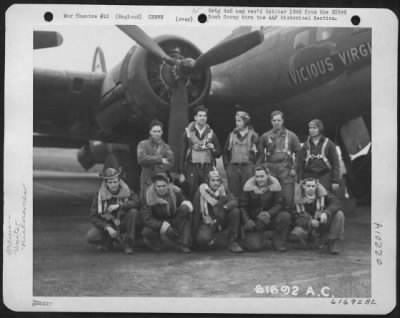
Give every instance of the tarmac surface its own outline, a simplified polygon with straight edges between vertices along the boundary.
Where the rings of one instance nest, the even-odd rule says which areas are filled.
[[[279,253],[267,247],[264,251],[253,253],[247,252],[237,255],[228,252],[225,247],[226,237],[225,233],[219,234],[220,242],[215,250],[182,254],[167,246],[161,253],[152,253],[139,241],[133,256],[124,255],[119,249],[107,253],[98,251],[85,241],[85,235],[89,227],[89,205],[100,181],[97,176],[98,167],[90,172],[84,172],[74,160],[71,150],[60,153],[60,151],[51,150],[38,150],[34,153],[33,200],[33,296],[94,296],[211,297],[297,297],[332,297],[371,297],[371,226],[370,207],[357,207],[350,212],[346,211],[345,240],[340,243],[340,255],[329,255],[326,250],[304,250],[295,242],[289,244],[289,250],[285,253]],[[265,286],[276,286],[278,290],[277,294],[256,293],[256,288],[259,284],[265,290]],[[290,293],[286,296],[287,290],[284,286],[290,286]]]

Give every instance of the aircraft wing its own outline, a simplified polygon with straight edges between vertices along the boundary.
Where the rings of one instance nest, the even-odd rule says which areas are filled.
[[[104,73],[58,71],[43,69],[34,69],[33,74],[33,81],[34,133],[37,135],[47,135],[83,139],[89,139],[92,137],[94,125],[94,115],[98,106],[102,85],[105,75]]]

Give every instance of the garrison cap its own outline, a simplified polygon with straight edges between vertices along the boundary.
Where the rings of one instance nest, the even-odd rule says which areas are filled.
[[[105,180],[112,179],[119,176],[121,173],[121,168],[117,169],[110,167],[106,168],[105,168],[102,173],[99,174],[99,176]]]
[[[246,119],[249,120],[250,118],[249,112],[247,108],[245,106],[237,104],[236,106],[235,104],[236,116],[238,116],[242,118],[242,119]]]

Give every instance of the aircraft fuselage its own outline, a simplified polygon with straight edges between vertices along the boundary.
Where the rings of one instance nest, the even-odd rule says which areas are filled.
[[[251,113],[256,130],[263,132],[270,128],[269,115],[275,108],[285,112],[287,126],[300,135],[307,134],[307,122],[313,118],[320,118],[325,122],[327,133],[333,137],[338,125],[356,116],[369,116],[371,111],[371,30],[350,28],[271,28],[264,29],[265,40],[262,44],[245,54],[225,63],[212,68],[212,84],[209,98],[210,118],[223,136],[233,127],[234,104],[242,104],[248,107]],[[232,120],[229,128],[218,124],[221,118],[225,121],[230,112]]]

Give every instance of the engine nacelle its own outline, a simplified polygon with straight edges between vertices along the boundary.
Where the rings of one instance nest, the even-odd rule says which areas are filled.
[[[97,114],[97,120],[102,130],[109,130],[128,118],[135,120],[139,125],[145,123],[156,117],[166,123],[168,118],[168,111],[174,83],[172,79],[172,67],[159,58],[153,55],[143,48],[135,46],[127,53],[122,62],[115,66],[107,75],[103,83],[101,100]],[[209,93],[211,80],[211,74],[209,69],[195,71],[188,79],[186,85],[188,94],[189,108],[204,102]],[[160,36],[155,39],[167,54],[177,59],[191,58],[195,59],[202,53],[194,44],[180,37],[174,36]]]
[[[82,167],[86,170],[90,169],[92,167],[96,164],[103,164],[109,154],[113,152],[124,151],[129,152],[129,146],[125,144],[107,143],[100,141],[89,141],[86,145],[80,148],[77,154],[77,158]]]

